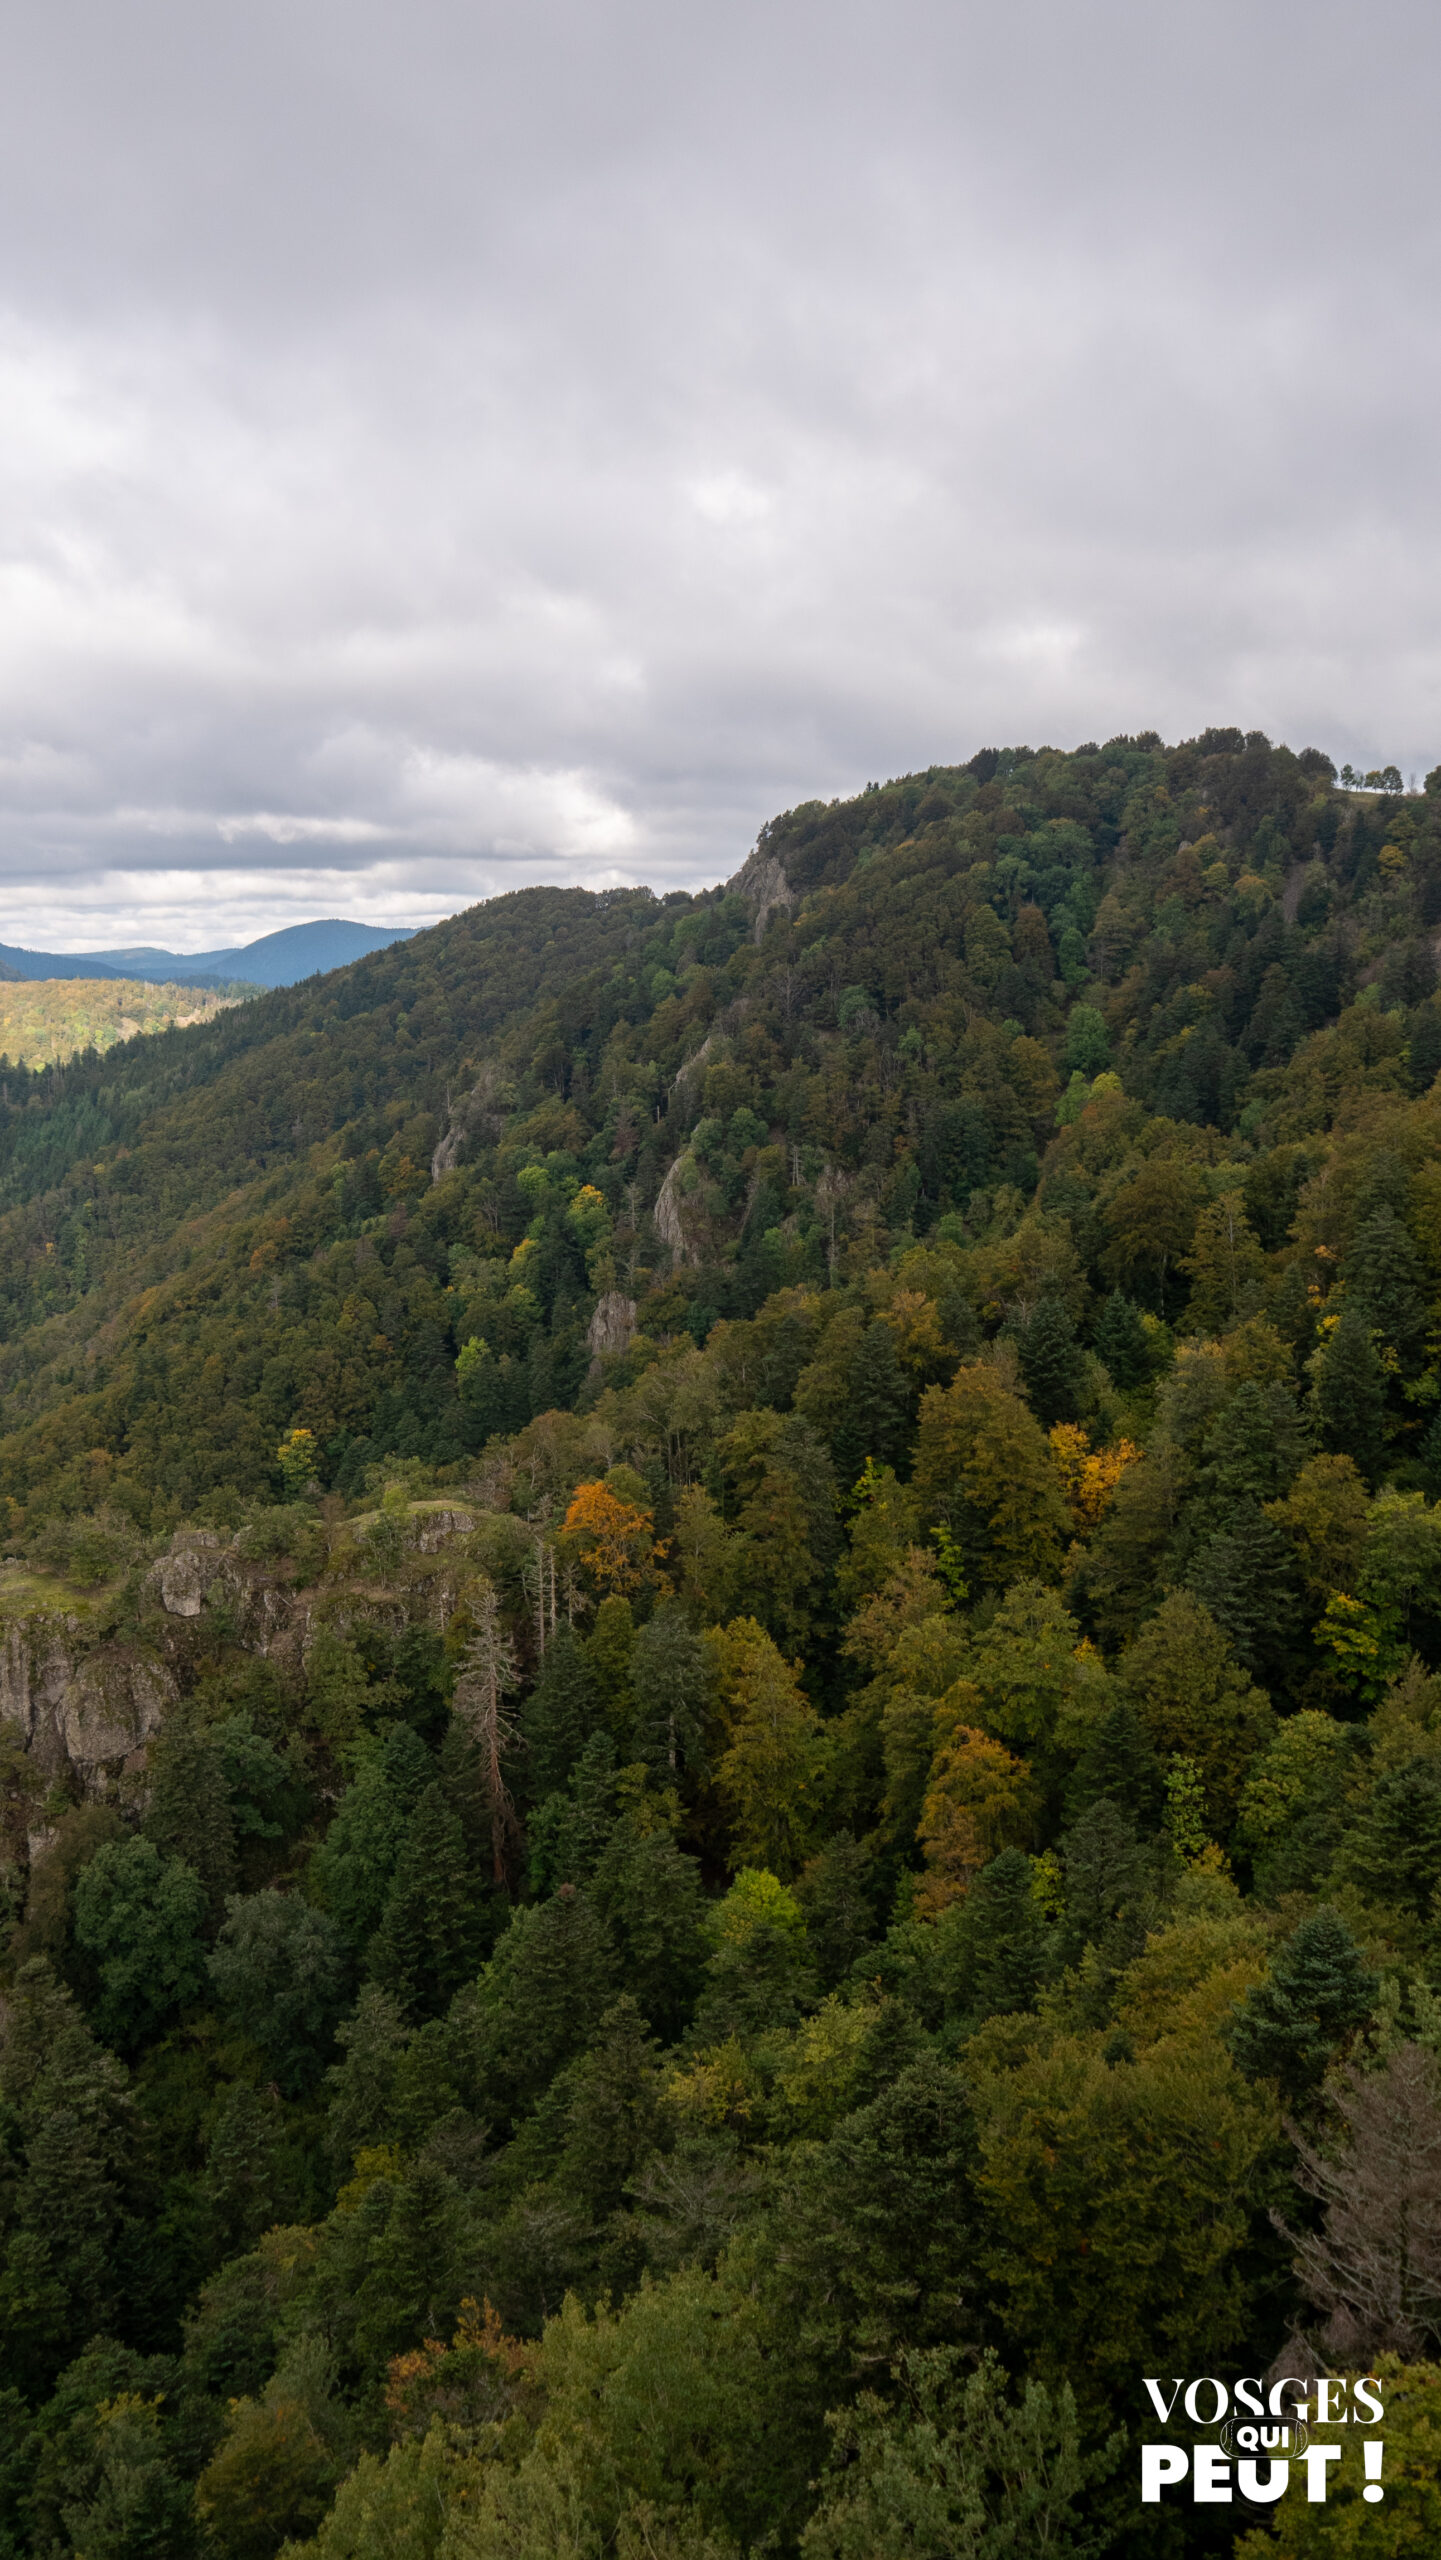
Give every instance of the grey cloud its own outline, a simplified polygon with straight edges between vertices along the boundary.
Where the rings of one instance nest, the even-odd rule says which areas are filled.
[[[1411,771],[1437,761],[1436,213],[1430,177],[1434,12],[1391,2],[1368,13],[1363,60],[1351,7],[1094,5],[733,6],[427,5],[35,5],[12,41],[0,126],[0,859],[5,939],[213,938],[329,910],[417,922],[527,877],[694,883],[730,871],[773,808],[1006,739],[1053,740],[1229,719]]]

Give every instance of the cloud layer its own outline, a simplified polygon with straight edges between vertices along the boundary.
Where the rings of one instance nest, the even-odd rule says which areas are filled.
[[[773,809],[1006,740],[1055,741],[1230,720],[1411,772],[1441,761],[1436,461],[1438,216],[1431,178],[1435,11],[1381,0],[1359,41],[1354,8],[1014,0],[1005,12],[942,0],[730,6],[293,0],[231,12],[190,0],[32,0],[0,101],[0,940],[212,944],[320,912],[419,923],[529,878],[691,885],[733,869]]]

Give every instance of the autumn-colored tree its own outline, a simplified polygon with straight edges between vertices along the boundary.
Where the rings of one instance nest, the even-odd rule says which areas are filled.
[[[621,1499],[603,1482],[593,1481],[579,1485],[566,1512],[561,1534],[565,1546],[602,1590],[620,1594],[638,1591],[651,1576],[655,1551],[653,1514]]]
[[[1079,1424],[1062,1422],[1053,1427],[1047,1438],[1066,1499],[1078,1528],[1085,1534],[1094,1529],[1109,1506],[1125,1473],[1143,1454],[1135,1443],[1124,1437],[1109,1447],[1093,1448],[1086,1430]]]
[[[1022,1844],[1030,1835],[1032,1808],[1029,1766],[979,1729],[961,1723],[938,1750],[932,1764],[918,1834],[929,1871],[917,1891],[916,1910],[923,1916],[932,1916],[964,1896],[977,1871],[1004,1846]]]

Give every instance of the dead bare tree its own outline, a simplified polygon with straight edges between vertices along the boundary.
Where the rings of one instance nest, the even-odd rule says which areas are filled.
[[[1294,2244],[1296,2277],[1325,2321],[1320,2343],[1337,2361],[1365,2360],[1386,2349],[1413,2358],[1441,2338],[1441,2069],[1434,2054],[1417,2042],[1402,2042],[1370,2072],[1352,2064],[1329,2093],[1339,2137],[1325,2149],[1289,2125],[1298,2160],[1297,2183],[1325,2207],[1319,2232],[1297,2235],[1275,2216],[1277,2225]]]
[[[454,1711],[473,1737],[481,1761],[481,1781],[490,1820],[494,1881],[506,1885],[511,1854],[520,1840],[520,1824],[506,1780],[506,1766],[520,1748],[519,1726],[503,1705],[506,1697],[517,1685],[519,1676],[516,1649],[504,1627],[495,1586],[484,1576],[470,1605],[476,1631],[465,1648],[454,1694]]]

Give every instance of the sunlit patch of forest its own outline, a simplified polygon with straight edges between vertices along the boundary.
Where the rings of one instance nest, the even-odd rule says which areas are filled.
[[[315,2560],[837,2560],[1411,2552],[1441,2534],[1441,995],[1441,776],[1343,788],[1326,756],[1230,730],[978,757],[779,817],[724,891],[520,891],[325,978],[0,1088],[0,1926],[0,2552]],[[1343,2428],[1325,2506],[1138,2504],[1143,2376],[1321,2371],[1382,2378],[1387,2497],[1363,2506],[1359,2430]]]
[[[0,1074],[10,1065],[37,1067],[64,1062],[88,1049],[101,1053],[138,1035],[202,1022],[241,1000],[239,991],[209,991],[192,986],[117,979],[0,980]]]

